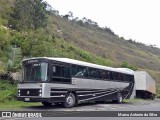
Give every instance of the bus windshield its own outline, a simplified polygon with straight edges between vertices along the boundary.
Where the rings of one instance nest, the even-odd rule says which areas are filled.
[[[47,81],[48,79],[48,63],[43,62],[41,63],[37,63],[27,64],[23,66],[23,80],[26,81],[36,82],[39,81]]]

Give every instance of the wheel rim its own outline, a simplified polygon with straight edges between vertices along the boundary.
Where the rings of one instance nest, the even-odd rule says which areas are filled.
[[[68,96],[66,100],[66,102],[68,105],[72,105],[74,102],[73,98],[70,96]]]
[[[122,96],[122,94],[120,92],[118,95],[119,102],[121,103],[123,99]]]

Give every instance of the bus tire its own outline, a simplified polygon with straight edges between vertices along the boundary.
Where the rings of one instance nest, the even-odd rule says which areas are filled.
[[[43,106],[49,107],[52,106],[52,103],[48,102],[42,102]]]
[[[76,101],[75,96],[74,94],[70,92],[71,93],[67,93],[65,99],[65,103],[64,101],[63,105],[65,108],[70,108],[74,106],[75,106]]]
[[[153,100],[155,99],[155,95],[153,94],[151,94],[151,98],[150,96],[151,100]]]
[[[113,103],[116,103],[121,104],[123,102],[123,98],[122,93],[118,92],[116,98],[117,96],[116,100],[112,100]]]

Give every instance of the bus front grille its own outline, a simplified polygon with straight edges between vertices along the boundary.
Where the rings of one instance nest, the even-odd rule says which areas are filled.
[[[39,90],[41,89],[20,89],[20,96],[39,96]]]

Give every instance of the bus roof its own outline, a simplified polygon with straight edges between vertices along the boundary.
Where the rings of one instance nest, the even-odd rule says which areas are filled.
[[[73,59],[67,58],[63,58],[49,57],[34,57],[36,58],[32,58],[24,59],[23,61],[27,60],[40,59],[47,59],[57,61],[68,63],[73,64],[85,66],[90,67],[101,69],[105,69],[106,70],[118,72],[123,73],[129,74],[133,75],[134,73],[134,71],[130,69],[126,68],[116,68],[105,66],[95,64],[86,62]]]

